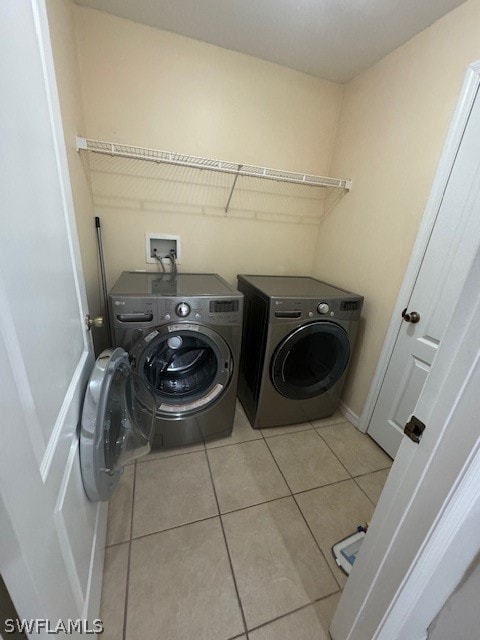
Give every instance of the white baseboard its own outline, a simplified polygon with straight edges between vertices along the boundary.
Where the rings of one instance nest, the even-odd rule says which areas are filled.
[[[340,399],[339,408],[340,412],[346,417],[348,421],[358,428],[359,424],[359,416],[349,407]]]

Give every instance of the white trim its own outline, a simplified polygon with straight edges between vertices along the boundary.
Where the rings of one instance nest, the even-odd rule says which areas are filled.
[[[339,404],[339,408],[340,412],[344,415],[349,422],[358,428],[360,418],[356,413],[341,400],[340,400]]]
[[[366,432],[373,414],[393,351],[401,324],[401,312],[408,305],[438,213],[439,209],[471,109],[480,86],[480,61],[470,65],[465,78],[459,101],[456,107],[448,133],[430,194],[400,291],[392,315],[389,327],[358,425],[359,431]]]

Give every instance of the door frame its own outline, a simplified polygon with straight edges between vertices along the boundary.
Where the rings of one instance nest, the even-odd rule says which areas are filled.
[[[480,88],[480,60],[469,65],[447,135],[430,193],[412,252],[391,318],[389,326],[364,406],[363,410],[358,420],[357,428],[362,432],[367,432],[383,383],[401,327],[401,314],[403,309],[408,306],[438,214],[440,207],[474,101]]]

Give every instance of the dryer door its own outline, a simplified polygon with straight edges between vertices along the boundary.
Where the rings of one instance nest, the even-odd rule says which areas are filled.
[[[201,325],[189,323],[180,323],[160,327],[151,332],[135,345],[131,353],[135,369],[155,395],[157,407],[157,416],[172,418],[191,413],[216,401],[223,393],[227,387],[233,371],[233,360],[226,342],[214,331]]]
[[[324,393],[334,385],[341,377],[345,371],[350,357],[350,346],[347,333],[338,324],[323,321],[308,324],[298,328],[289,334],[276,349],[271,362],[271,375],[272,381],[277,390],[284,396],[291,399],[308,399]]]
[[[127,354],[122,348],[104,350],[96,361],[88,383],[82,413],[80,439],[80,456],[82,477],[85,490],[91,501],[109,500],[123,472],[123,466],[129,461],[149,452],[153,435],[153,422],[155,410],[155,401],[151,392],[138,376],[131,369]]]

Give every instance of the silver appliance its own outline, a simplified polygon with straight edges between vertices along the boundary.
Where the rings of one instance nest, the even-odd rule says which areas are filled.
[[[232,430],[235,408],[242,329],[243,296],[217,274],[155,273],[123,272],[109,294],[110,313],[115,345],[128,351],[131,367],[154,396],[155,405],[153,448],[177,446],[211,439],[230,434]]]
[[[326,417],[333,414],[339,402],[356,336],[363,301],[363,297],[309,277],[238,275],[238,288],[244,295],[244,320],[243,343],[239,375],[238,396],[253,427],[260,428],[297,423]]]

